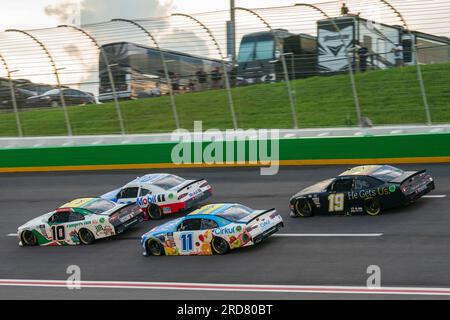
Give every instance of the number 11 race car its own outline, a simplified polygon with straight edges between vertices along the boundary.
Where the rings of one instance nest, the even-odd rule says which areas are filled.
[[[132,203],[136,202],[144,211],[150,219],[157,220],[161,219],[164,215],[172,214],[187,210],[197,205],[212,196],[212,189],[208,182],[204,179],[194,180],[186,180],[180,177],[169,174],[150,174],[135,179],[123,187],[112,191],[101,197],[118,203]]]
[[[283,227],[283,219],[277,214],[275,209],[265,210],[253,210],[240,204],[211,204],[203,207],[182,218],[174,220],[153,229],[142,236],[141,243],[144,249],[144,255],[160,256],[165,255],[173,256],[184,255],[210,255],[215,254],[222,255],[227,253],[231,250],[257,244],[271,236]]]
[[[373,165],[356,167],[345,172],[336,178],[325,180],[303,190],[291,198],[290,205],[292,216],[309,217],[316,213],[343,214],[359,214],[364,213],[373,216],[379,215],[383,210],[410,204],[435,189],[434,179],[426,171],[408,172],[386,165]]]
[[[77,245],[81,244],[88,245],[92,244],[95,240],[116,235],[121,233],[144,220],[144,214],[141,208],[135,204],[119,204],[106,200],[98,198],[85,198],[75,200],[64,205],[54,211],[41,216],[33,220],[18,228],[18,235],[21,246],[50,246]]]

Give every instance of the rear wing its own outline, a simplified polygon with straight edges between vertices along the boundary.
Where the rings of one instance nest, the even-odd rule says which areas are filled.
[[[260,217],[266,214],[276,210],[275,208],[271,208],[273,209],[266,210],[258,214],[254,215],[249,215],[249,217],[248,218],[244,218],[240,220],[239,221],[239,222],[246,223],[248,224],[254,221]]]
[[[412,172],[405,172],[405,174],[389,182],[394,183],[402,184],[408,180],[416,176],[426,173],[426,170],[420,170],[422,171]]]
[[[206,180],[204,179],[200,179],[193,181],[185,185],[176,191],[178,192],[178,193],[187,188],[195,184],[203,181],[206,182]]]

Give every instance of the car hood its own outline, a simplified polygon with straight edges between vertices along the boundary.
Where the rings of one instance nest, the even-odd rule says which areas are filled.
[[[48,220],[54,212],[49,212],[51,213],[48,213],[33,219],[27,222],[18,228],[18,230],[29,228],[33,228],[38,227],[41,225],[49,223],[48,222]]]

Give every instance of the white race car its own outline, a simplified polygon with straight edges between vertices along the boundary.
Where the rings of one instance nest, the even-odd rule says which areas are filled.
[[[116,235],[121,233],[144,220],[144,214],[141,208],[135,204],[118,204],[104,199],[96,198],[85,198],[74,200],[62,206],[56,210],[41,216],[32,220],[18,228],[18,236],[20,241],[19,246],[50,246],[77,245],[81,244],[88,245],[92,244],[95,240]]]
[[[121,188],[116,189],[101,196],[102,198],[107,199],[120,204],[125,203],[132,203],[136,202],[144,211],[149,219],[157,220],[161,219],[164,215],[172,214],[190,209],[212,196],[212,188],[207,181],[203,179],[195,180],[186,180],[175,175],[167,174],[150,174],[137,178]]]

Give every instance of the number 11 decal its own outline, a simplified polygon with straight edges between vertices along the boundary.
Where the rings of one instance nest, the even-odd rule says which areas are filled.
[[[181,235],[181,239],[182,251],[185,252],[189,252],[193,250],[193,234],[191,233],[187,234],[183,234]]]

